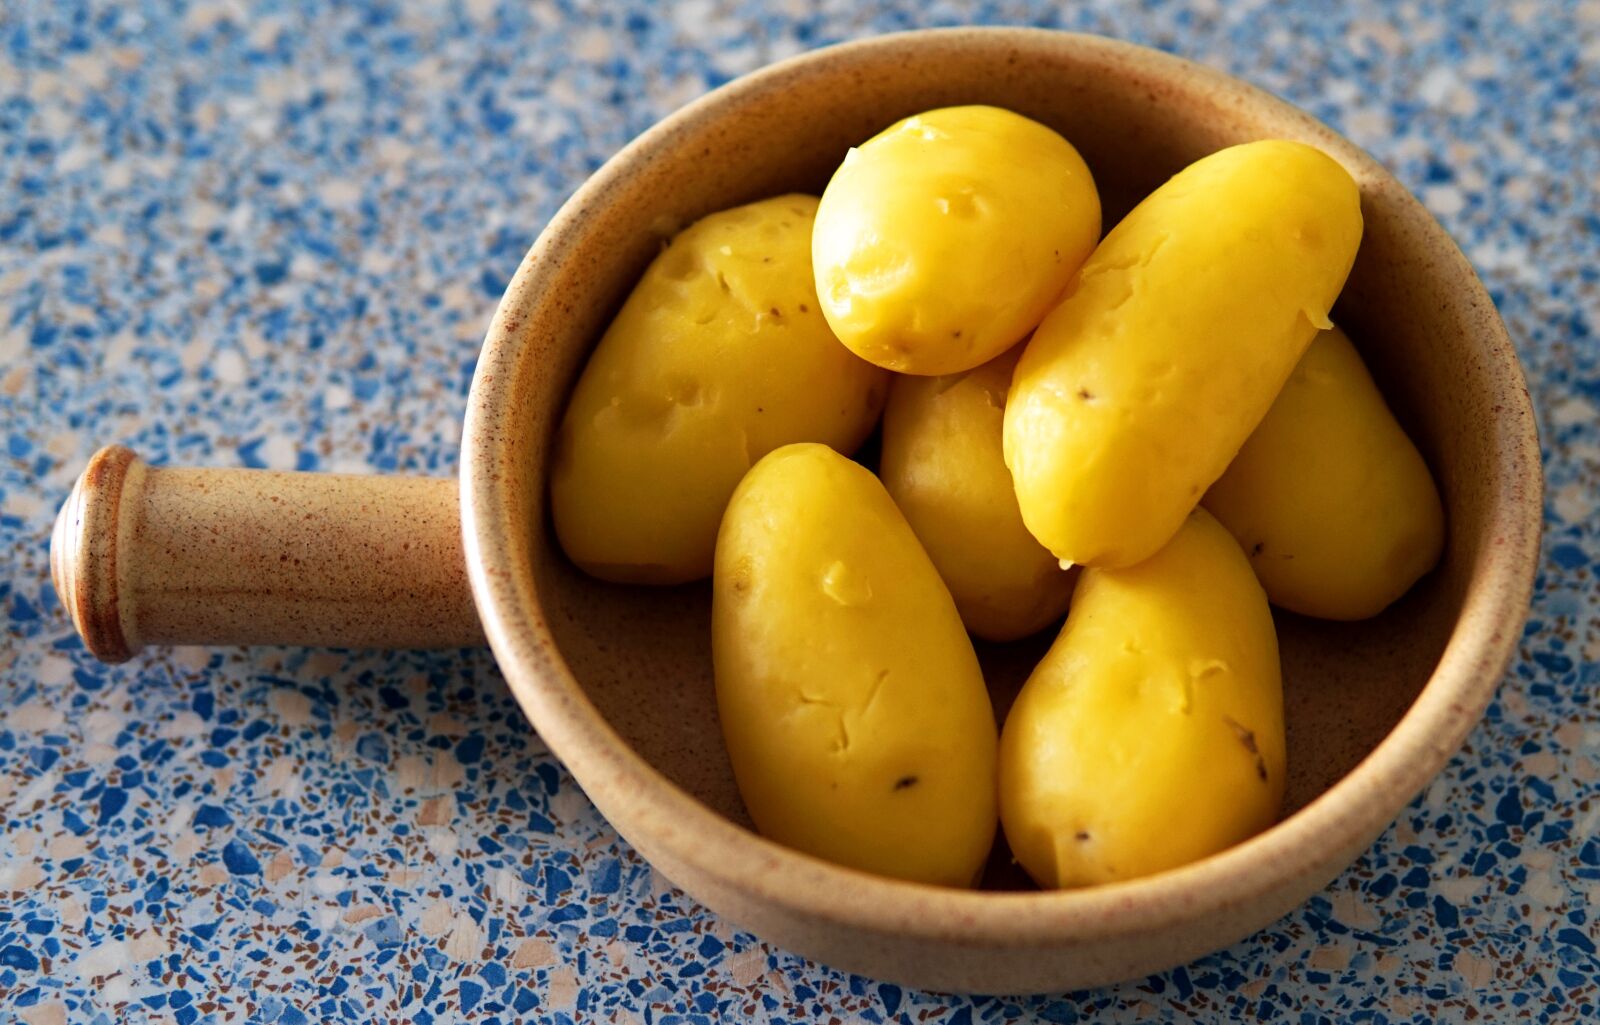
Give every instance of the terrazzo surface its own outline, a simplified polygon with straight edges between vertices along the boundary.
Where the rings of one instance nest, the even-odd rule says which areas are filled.
[[[1160,1022],[1246,1018],[1276,1022],[1573,1021],[1596,1018],[1600,892],[1600,525],[1595,517],[1600,464],[1600,3],[1453,3],[1112,3],[812,5],[494,3],[2,2],[0,25],[0,1022],[89,1022],[539,1021]],[[964,998],[915,992],[818,967],[734,929],[676,891],[618,839],[522,719],[487,654],[169,649],[108,669],[81,650],[47,581],[46,536],[55,507],[94,447],[122,440],[156,463],[452,473],[474,352],[501,289],[541,225],[592,169],[655,119],[736,74],[813,46],[889,29],[974,22],[1058,25],[1158,45],[1241,75],[1319,114],[1396,170],[1453,233],[1485,278],[1521,350],[1541,420],[1548,471],[1548,530],[1531,621],[1498,699],[1448,769],[1351,869],[1305,906],[1251,938],[1184,968],[1108,989],[1038,998]]]

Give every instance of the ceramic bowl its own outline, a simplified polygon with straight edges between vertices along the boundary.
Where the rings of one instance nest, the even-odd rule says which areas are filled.
[[[52,577],[89,651],[106,660],[128,659],[145,643],[466,644],[486,635],[522,709],[619,833],[685,891],[764,939],[844,969],[935,990],[1055,991],[1134,977],[1192,959],[1270,923],[1338,875],[1440,770],[1482,713],[1520,635],[1538,555],[1541,500],[1538,441],[1521,369],[1488,295],[1448,236],[1379,164],[1300,111],[1211,69],[1102,38],[1013,29],[955,29],[877,38],[804,55],[730,84],[677,113],[615,155],[557,214],[516,272],[489,330],[468,402],[459,491],[453,481],[150,467],[120,445],[101,449],[62,508],[51,544]],[[1291,771],[1282,823],[1232,850],[1150,878],[1068,892],[1035,892],[999,843],[980,891],[955,891],[869,876],[787,850],[752,833],[722,746],[710,666],[709,587],[618,587],[584,577],[554,544],[546,502],[550,439],[586,355],[663,239],[703,214],[789,190],[820,190],[849,147],[909,113],[970,101],[999,104],[1059,128],[1091,164],[1109,222],[1194,158],[1250,138],[1299,138],[1334,154],[1360,182],[1366,238],[1334,316],[1348,330],[1438,479],[1449,520],[1441,567],[1376,620],[1338,625],[1279,613]],[[978,646],[999,716],[1052,638]]]
[[[1451,757],[1485,708],[1507,664],[1528,607],[1541,523],[1541,474],[1534,418],[1516,355],[1488,294],[1455,244],[1412,195],[1372,158],[1303,112],[1239,80],[1160,52],[1096,37],[1020,29],[955,29],[887,36],[804,54],[733,82],[674,114],[623,149],[568,201],[529,252],[503,298],[481,354],[465,424],[461,486],[468,573],[484,628],[511,689],[541,735],[620,834],[668,878],[729,920],[778,945],[860,974],[938,990],[1009,992],[1064,990],[1136,977],[1185,962],[1263,927],[1306,900],[1359,856]],[[1252,840],[1195,864],[1136,881],[1065,892],[1035,892],[997,850],[984,891],[966,892],[893,881],[825,863],[767,841],[749,828],[719,735],[709,652],[709,587],[625,588],[587,579],[558,550],[546,505],[552,432],[590,348],[664,238],[704,214],[788,190],[819,192],[847,148],[911,112],[964,102],[1003,105],[1058,129],[1080,149],[1101,188],[1109,224],[1180,167],[1220,147],[1269,136],[1305,140],[1335,156],[1360,183],[1366,228],[1359,259],[1333,315],[1347,329],[1434,472],[1447,506],[1449,543],[1441,566],[1380,618],[1356,624],[1325,623],[1276,612],[1286,682],[1290,778],[1282,821]],[[1000,714],[1049,638],[981,650]]]
[[[1489,701],[1520,635],[1536,564],[1542,511],[1539,448],[1524,377],[1488,294],[1448,235],[1381,165],[1304,113],[1244,83],[1169,55],[1101,38],[1020,29],[954,29],[888,36],[805,54],[732,83],[674,114],[621,151],[569,200],[530,250],[504,295],[482,350],[465,420],[457,525],[454,481],[150,467],[117,445],[96,455],[61,511],[51,545],[52,576],[89,651],[106,660],[128,659],[144,643],[469,644],[486,634],[512,692],[544,739],[622,836],[683,890],[764,939],[843,969],[928,989],[1013,993],[1070,989],[1131,978],[1182,963],[1269,924],[1316,892],[1359,856],[1453,755]],[[819,192],[848,148],[914,111],[965,102],[1002,105],[1056,127],[1079,148],[1095,175],[1109,224],[1183,165],[1227,145],[1271,136],[1307,141],[1338,158],[1360,183],[1366,236],[1334,317],[1347,329],[1435,474],[1447,510],[1448,544],[1440,567],[1376,620],[1343,625],[1276,613],[1285,679],[1289,772],[1283,820],[1249,841],[1200,862],[1147,878],[1074,891],[1036,892],[999,842],[980,891],[959,891],[889,880],[818,861],[753,833],[734,784],[717,722],[710,654],[708,586],[657,589],[609,585],[584,576],[558,550],[546,505],[551,441],[569,390],[604,327],[663,240],[704,214],[790,190]],[[1051,637],[979,650],[1000,716]]]

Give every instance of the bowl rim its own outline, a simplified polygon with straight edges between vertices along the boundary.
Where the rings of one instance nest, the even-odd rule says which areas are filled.
[[[461,510],[469,579],[486,634],[507,682],[539,734],[586,790],[602,779],[610,816],[649,834],[649,846],[712,877],[720,887],[808,919],[823,919],[869,933],[1004,948],[1081,942],[1150,933],[1259,900],[1292,879],[1323,872],[1329,850],[1359,853],[1443,767],[1478,721],[1506,670],[1531,599],[1542,528],[1542,469],[1533,407],[1514,348],[1485,288],[1444,228],[1378,162],[1303,110],[1221,71],[1151,48],[1100,36],[1043,29],[962,27],[898,32],[807,51],[743,76],[689,103],[632,140],[577,189],[540,234],[509,284],[487,333],[470,390],[461,453]],[[1528,425],[1496,448],[1493,469],[1501,471],[1484,530],[1488,539],[1471,568],[1465,602],[1436,668],[1407,712],[1381,742],[1332,787],[1261,834],[1208,858],[1151,876],[1076,890],[1007,892],[959,890],[896,880],[836,865],[782,846],[716,813],[653,767],[609,725],[562,659],[546,623],[530,568],[515,565],[512,440],[496,430],[500,413],[517,402],[518,329],[538,303],[590,207],[690,123],[714,120],[746,101],[824,67],[878,59],[911,49],[972,46],[1112,61],[1245,109],[1264,111],[1338,158],[1367,187],[1391,187],[1452,272],[1469,283],[1468,302],[1490,311],[1477,335],[1492,376],[1504,381],[1501,415]]]

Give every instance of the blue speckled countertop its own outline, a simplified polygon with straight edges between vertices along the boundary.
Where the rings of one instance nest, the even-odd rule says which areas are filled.
[[[1594,516],[1600,467],[1600,3],[1360,3],[1154,2],[1137,12],[1109,3],[898,4],[869,16],[854,2],[615,4],[473,0],[446,4],[11,0],[0,8],[0,863],[0,1022],[615,1021],[1185,1021],[1233,1015],[1285,1022],[1595,1019],[1600,895],[1600,525]],[[1239,74],[1312,110],[1393,167],[1450,229],[1483,275],[1521,349],[1541,420],[1549,476],[1548,533],[1531,622],[1498,700],[1450,767],[1362,859],[1320,896],[1257,936],[1183,969],[1106,990],[1025,1000],[925,995],[820,968],[736,931],[679,894],[615,836],[521,718],[487,654],[172,649],[108,669],[85,656],[47,583],[46,536],[55,507],[94,447],[121,440],[158,463],[451,472],[474,352],[504,281],[557,204],[602,160],[660,116],[727,78],[805,48],[883,30],[967,21],[1059,25],[1155,44]]]

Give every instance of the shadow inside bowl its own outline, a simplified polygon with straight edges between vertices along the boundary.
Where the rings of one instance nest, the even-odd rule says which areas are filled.
[[[666,777],[718,813],[746,827],[752,826],[735,785],[717,717],[710,644],[710,587],[704,584],[656,590],[593,581],[563,559],[549,559],[545,595],[560,595],[559,608],[547,604],[552,635],[597,708],[619,735]],[[1356,624],[1320,621],[1275,609],[1284,673],[1289,769],[1284,815],[1297,811],[1341,779],[1389,733],[1426,683],[1453,628],[1456,606],[1439,595],[1440,577],[1435,573],[1378,618]],[[977,644],[999,721],[1056,634],[1056,627],[1011,644]],[[982,883],[986,889],[1033,889],[1031,882],[1011,862],[1001,836]]]

